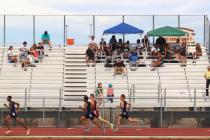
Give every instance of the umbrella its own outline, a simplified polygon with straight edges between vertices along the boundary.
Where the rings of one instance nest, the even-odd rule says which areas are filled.
[[[183,31],[178,28],[176,28],[168,26],[163,26],[165,27],[161,27],[148,32],[147,34],[150,36],[185,36],[189,34]]]
[[[123,22],[124,23],[121,23],[104,31],[103,34],[124,34],[122,35],[127,34],[142,34],[143,32],[143,30],[141,30],[133,26]]]

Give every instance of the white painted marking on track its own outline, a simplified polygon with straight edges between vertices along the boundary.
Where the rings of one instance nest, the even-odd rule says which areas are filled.
[[[74,128],[66,128],[69,130],[76,129]]]
[[[143,129],[136,129],[137,131],[141,131]]]

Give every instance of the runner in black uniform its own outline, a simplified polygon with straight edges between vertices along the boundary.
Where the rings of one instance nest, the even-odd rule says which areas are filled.
[[[121,94],[120,98],[121,102],[120,101],[121,114],[118,115],[116,122],[116,130],[115,128],[116,132],[119,128],[120,124],[120,120],[123,118],[124,118],[130,122],[137,122],[141,124],[139,125],[143,125],[143,120],[138,120],[130,117],[128,112],[127,109],[128,107],[130,110],[131,105],[125,101],[125,97],[126,98],[124,94]]]
[[[20,120],[17,116],[17,110],[18,110],[20,105],[19,104],[19,103],[12,101],[12,96],[8,96],[7,99],[8,103],[9,101],[9,106],[6,104],[4,104],[5,107],[10,110],[10,112],[6,117],[4,121],[8,129],[5,133],[6,134],[8,134],[12,132],[9,125],[8,124],[9,120],[14,119],[22,126],[24,127],[26,131],[26,135],[29,135],[30,131],[30,128],[27,128]]]
[[[83,125],[84,125],[84,129],[85,131],[89,131],[88,126],[88,119],[92,121],[95,125],[101,129],[102,129],[100,125],[96,122],[95,117],[92,112],[91,105],[89,101],[87,100],[89,99],[87,95],[85,95],[84,98],[84,108],[83,108],[80,106],[79,108],[83,109],[85,113],[83,116],[82,115],[80,119]]]
[[[103,119],[100,115],[99,110],[97,104],[97,102],[94,97],[94,94],[90,94],[91,103],[90,101],[91,105],[92,112],[94,116],[94,117],[98,119],[100,121],[108,125],[109,125],[110,128],[113,129],[113,124],[109,122],[108,121]]]

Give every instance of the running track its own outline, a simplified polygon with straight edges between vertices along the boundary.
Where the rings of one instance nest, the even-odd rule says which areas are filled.
[[[85,132],[80,128],[32,128],[29,136],[24,136],[25,134],[25,130],[20,128],[11,129],[13,130],[13,132],[5,136],[4,133],[7,130],[2,128],[1,130],[0,128],[0,140],[31,140],[29,139],[38,140],[48,140],[52,139],[57,140],[90,140],[98,139],[103,140],[134,140],[138,139],[145,140],[173,140],[204,140],[210,139],[210,128],[195,128],[191,129],[175,128],[140,128],[136,129],[132,128],[122,128],[117,132],[113,132],[109,129],[106,129],[104,134],[102,137],[102,131],[98,129],[94,128],[89,131],[91,132]]]

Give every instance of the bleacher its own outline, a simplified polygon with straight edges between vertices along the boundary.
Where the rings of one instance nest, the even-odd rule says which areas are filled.
[[[115,91],[115,97],[119,97],[121,93],[124,94],[128,97],[137,98],[134,100],[129,100],[132,104],[133,107],[143,107],[147,108],[156,107],[160,107],[161,102],[160,101],[161,93],[164,99],[162,104],[171,107],[193,107],[195,104],[194,99],[195,94],[194,93],[196,88],[196,106],[201,107],[208,106],[209,99],[206,99],[205,94],[205,80],[203,76],[207,66],[209,63],[207,54],[205,49],[203,46],[203,56],[198,59],[196,63],[192,63],[192,59],[188,59],[187,66],[182,68],[179,63],[166,63],[161,67],[152,72],[148,65],[151,61],[151,59],[145,60],[147,67],[138,67],[136,71],[130,70],[129,65],[126,63],[127,71],[127,75],[125,76],[119,75],[113,76],[113,68],[105,68],[103,63],[99,63],[94,67],[90,67],[86,66],[84,53],[87,47],[69,47],[65,48],[61,47],[54,47],[51,51],[46,48],[45,52],[48,56],[44,58],[43,62],[36,64],[36,67],[29,67],[26,72],[22,70],[20,64],[16,66],[12,64],[7,63],[7,55],[6,57],[7,47],[1,47],[0,50],[0,83],[1,93],[0,100],[2,103],[6,101],[6,96],[11,95],[18,101],[21,102],[22,106],[34,107],[77,107],[83,103],[75,99],[77,98],[81,98],[83,95],[93,93],[98,83],[102,83],[104,88],[104,94],[106,97],[106,89],[109,83],[112,83]],[[116,106],[119,102],[116,98],[112,104],[105,102],[105,107]],[[194,52],[194,47],[189,47],[189,52]],[[19,54],[18,48],[15,48],[15,53]],[[0,107],[4,106],[0,103]],[[63,98],[60,101],[59,98]]]

